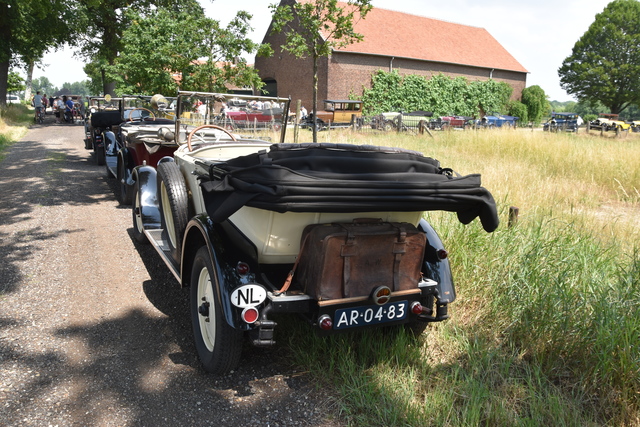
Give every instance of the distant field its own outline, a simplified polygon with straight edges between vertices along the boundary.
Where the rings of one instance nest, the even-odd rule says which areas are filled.
[[[354,425],[431,425],[435,426],[520,425],[640,425],[640,141],[640,135],[630,134],[617,138],[583,134],[552,134],[528,130],[438,132],[432,137],[389,134],[361,135],[337,132],[321,133],[322,140],[403,147],[423,152],[461,174],[482,173],[483,185],[491,191],[498,204],[502,222],[497,232],[486,234],[477,222],[463,227],[451,213],[428,213],[428,217],[448,247],[458,294],[448,321],[428,328],[417,343],[402,331],[377,330],[325,339],[308,336],[308,328],[297,328],[289,334],[289,345],[299,364],[317,374],[320,382],[341,392],[341,412]],[[520,214],[516,227],[506,227],[509,206],[518,206]]]

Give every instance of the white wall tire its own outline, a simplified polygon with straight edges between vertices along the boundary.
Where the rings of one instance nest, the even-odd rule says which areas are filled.
[[[179,264],[181,260],[182,242],[187,224],[190,218],[189,211],[188,196],[185,181],[177,165],[173,162],[163,162],[157,165],[157,173],[160,209],[161,209],[161,226],[163,230],[162,237],[169,247],[170,254],[174,261]]]
[[[218,294],[217,280],[207,247],[203,246],[197,252],[194,259],[190,282],[190,308],[196,348],[201,362],[205,370],[211,373],[219,375],[226,373],[236,368],[239,364],[242,347],[243,331],[232,328],[225,320]]]

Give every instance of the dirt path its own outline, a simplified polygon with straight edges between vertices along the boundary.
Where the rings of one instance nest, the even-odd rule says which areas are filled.
[[[199,367],[188,316],[187,292],[181,289],[151,247],[133,243],[131,210],[117,205],[114,180],[107,177],[105,166],[96,166],[90,151],[84,150],[82,125],[57,125],[49,115],[45,124],[33,127],[24,138],[9,149],[0,164],[0,368],[0,425],[9,426],[293,426],[337,426],[331,406],[305,375],[297,373],[278,355],[281,349],[245,349],[241,366],[235,373],[222,377],[209,376]]]

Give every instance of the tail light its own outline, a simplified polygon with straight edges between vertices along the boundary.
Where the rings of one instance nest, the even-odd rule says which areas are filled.
[[[438,259],[442,260],[447,258],[448,256],[448,252],[444,249],[440,249],[437,251],[437,255]]]
[[[318,324],[321,329],[324,330],[331,330],[333,324],[332,320],[330,316],[326,314],[323,315],[318,318]]]
[[[423,310],[423,309],[422,305],[417,301],[415,301],[411,304],[410,308],[412,313],[418,315],[422,314]]]
[[[243,321],[249,324],[253,324],[254,323],[258,320],[259,316],[259,311],[254,307],[246,307],[242,312],[241,316]]]
[[[241,276],[245,276],[250,273],[250,268],[248,264],[244,262],[240,261],[236,266],[236,270],[239,275]]]

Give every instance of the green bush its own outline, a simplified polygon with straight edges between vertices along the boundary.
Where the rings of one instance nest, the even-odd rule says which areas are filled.
[[[507,105],[507,110],[508,114],[519,118],[518,124],[522,126],[526,126],[529,121],[527,107],[522,103],[518,101],[510,101]]]
[[[423,76],[413,75],[400,76],[397,71],[387,72],[379,70],[372,77],[372,89],[364,89],[362,98],[363,104],[363,113],[371,115],[392,111],[432,111],[436,116],[457,115],[478,117],[488,113],[504,111],[506,105],[512,93],[513,89],[506,83],[493,80],[469,82],[465,77],[458,77],[453,78],[440,74],[436,75],[429,79]]]

